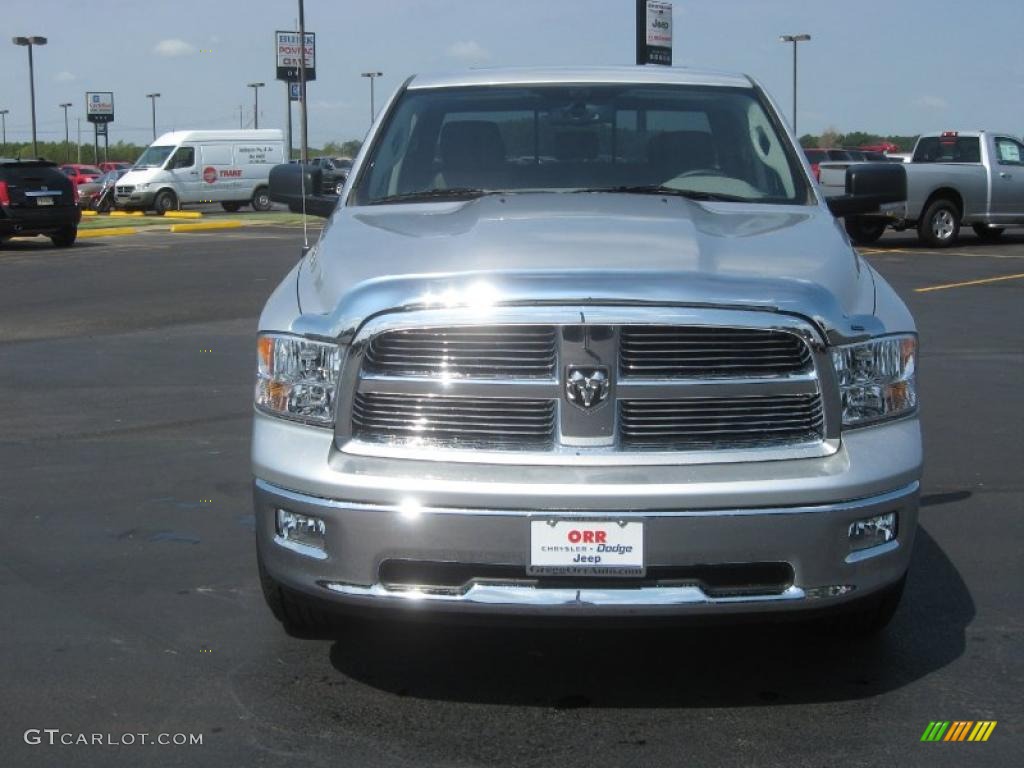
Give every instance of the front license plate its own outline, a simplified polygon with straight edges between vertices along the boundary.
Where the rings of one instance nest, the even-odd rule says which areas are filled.
[[[53,198],[49,197],[36,197],[36,206],[53,206]]]
[[[532,575],[616,576],[641,576],[645,575],[643,522],[588,521],[568,520],[531,520],[531,545],[530,562],[526,572]]]

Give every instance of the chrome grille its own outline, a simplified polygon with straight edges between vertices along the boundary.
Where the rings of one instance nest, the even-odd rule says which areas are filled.
[[[372,340],[367,351],[364,369],[373,373],[415,376],[535,377],[551,377],[555,367],[555,329],[551,326],[494,326],[429,328],[393,331],[379,335]]]
[[[811,370],[813,363],[809,349],[800,337],[792,333],[773,330],[700,326],[624,326],[620,335],[620,368],[623,375],[643,377],[707,377],[783,375]]]
[[[553,401],[532,399],[449,397],[423,397],[366,393],[359,393],[354,400],[352,416],[355,436],[363,439],[378,440],[383,438],[430,442],[442,441],[454,447],[508,447],[539,449],[550,448],[553,440],[555,410]]]
[[[673,308],[657,309],[658,324],[647,322],[653,311],[645,308],[596,308],[588,312],[533,307],[498,311],[486,326],[476,325],[474,311],[424,311],[421,325],[415,312],[372,320],[353,344],[346,369],[347,395],[342,400],[337,434],[345,450],[368,455],[508,463],[527,461],[540,464],[696,463],[730,461],[761,460],[829,455],[836,450],[838,402],[823,393],[821,373],[832,383],[827,354],[811,327],[799,319],[759,311],[701,310],[704,325],[694,322],[692,309],[677,310],[681,321],[673,324]],[[604,371],[609,381],[606,399],[587,407],[575,398],[570,373],[595,374]]]
[[[116,193],[119,195],[130,195],[135,189],[134,185],[116,185]]]
[[[626,400],[620,402],[620,438],[623,446],[634,448],[685,449],[713,446],[743,447],[779,443],[795,443],[821,439],[823,435],[823,416],[821,399],[818,394],[784,395],[674,399]]]

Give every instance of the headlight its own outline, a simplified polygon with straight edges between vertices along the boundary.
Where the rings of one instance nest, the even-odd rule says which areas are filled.
[[[337,344],[314,341],[292,336],[265,334],[258,338],[258,372],[255,395],[256,407],[271,414],[316,425],[329,426],[333,423],[337,388],[341,365],[342,351]]]
[[[894,418],[913,411],[917,406],[916,387],[916,337],[911,335],[897,335],[874,339],[866,342],[832,348],[832,359],[836,371],[842,403],[842,420],[844,426],[856,426],[884,419]]]

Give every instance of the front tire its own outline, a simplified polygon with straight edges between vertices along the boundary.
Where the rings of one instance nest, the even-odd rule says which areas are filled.
[[[154,200],[154,209],[156,214],[161,216],[177,207],[177,199],[174,193],[170,190],[162,190],[156,196]]]
[[[281,623],[288,634],[297,637],[314,637],[332,633],[337,627],[337,621],[335,616],[319,608],[314,600],[297,594],[278,583],[267,571],[261,557],[257,553],[257,564],[260,583],[266,604],[276,619]]]
[[[60,248],[67,248],[73,246],[77,237],[77,227],[66,227],[49,236],[54,246]]]
[[[972,228],[977,237],[984,242],[994,242],[1000,239],[1004,232],[1004,228],[1000,227],[993,227],[982,224],[973,224]]]
[[[837,612],[817,621],[817,627],[826,634],[838,637],[866,638],[879,633],[886,628],[894,616],[901,600],[905,587],[907,576],[905,572],[899,581],[870,596],[858,600]]]
[[[261,212],[271,211],[272,206],[272,202],[267,188],[263,187],[264,188],[258,188],[254,193],[251,204],[254,210]]]
[[[869,245],[878,241],[884,233],[886,228],[886,223],[883,221],[861,218],[862,217],[850,217],[845,219],[844,224],[846,231],[854,243],[860,245]]]
[[[961,213],[956,204],[949,200],[941,198],[933,201],[927,208],[918,225],[918,232],[919,238],[922,242],[935,248],[943,248],[952,246],[957,240],[961,224]]]

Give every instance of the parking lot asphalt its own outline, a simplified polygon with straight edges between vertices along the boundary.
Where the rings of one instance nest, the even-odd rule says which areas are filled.
[[[467,628],[357,620],[336,640],[299,640],[286,636],[264,607],[255,572],[248,457],[255,320],[266,296],[298,258],[302,231],[280,227],[202,234],[143,233],[130,238],[86,240],[66,251],[18,240],[0,249],[0,601],[0,763],[13,766],[450,766],[1019,765],[1024,754],[1024,619],[1022,547],[1024,540],[1024,235],[983,246],[968,233],[951,252],[926,252],[908,235],[891,234],[865,253],[910,305],[921,331],[920,384],[927,457],[921,524],[905,600],[887,633],[866,645],[822,638],[793,627],[553,629]],[[27,745],[24,731],[50,728],[73,734],[202,733],[202,746]],[[998,720],[987,743],[921,743],[922,731],[933,720]]]

